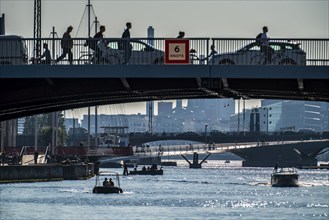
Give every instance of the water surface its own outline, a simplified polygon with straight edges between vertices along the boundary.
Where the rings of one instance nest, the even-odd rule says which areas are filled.
[[[209,161],[203,165],[203,169],[189,169],[186,162],[182,160],[178,162],[178,167],[164,167],[164,176],[130,176],[121,178],[121,186],[124,191],[124,194],[93,194],[92,189],[95,183],[95,177],[89,180],[49,182],[4,184],[0,185],[0,219],[82,219],[122,219],[249,219],[329,219],[329,170],[299,170],[300,187],[284,188],[274,188],[269,185],[271,168],[242,168],[240,162],[232,162],[228,164],[223,161]],[[121,174],[123,169],[107,169],[116,171]]]

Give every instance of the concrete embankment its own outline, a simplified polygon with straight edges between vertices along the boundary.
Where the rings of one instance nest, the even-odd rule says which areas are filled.
[[[28,182],[49,181],[72,180],[78,180],[90,178],[94,175],[94,166],[93,162],[88,164],[71,164],[67,165],[57,164],[45,164],[27,165],[21,166],[23,165],[16,165],[0,166],[0,183],[21,182]]]

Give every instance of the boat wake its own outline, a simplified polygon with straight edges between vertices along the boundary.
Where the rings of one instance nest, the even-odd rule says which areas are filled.
[[[169,179],[165,180],[161,180],[162,182],[164,181],[171,182],[184,183],[199,184],[211,184],[210,182],[206,181],[201,181],[185,180],[178,180],[172,179]]]
[[[299,186],[306,187],[314,187],[325,186],[329,186],[329,181],[315,181],[317,182],[313,181],[315,182],[305,181],[299,181]]]
[[[268,186],[272,185],[268,182],[257,182],[255,183],[250,183],[250,185],[255,186]]]
[[[62,189],[58,191],[61,193],[91,193],[90,189],[89,188],[79,189],[74,188],[70,189]]]

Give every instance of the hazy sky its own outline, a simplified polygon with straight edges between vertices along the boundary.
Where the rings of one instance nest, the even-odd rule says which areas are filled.
[[[202,0],[143,0],[90,0],[96,15],[101,24],[107,26],[106,37],[121,37],[126,21],[131,21],[133,25],[131,32],[132,37],[146,37],[147,26],[153,26],[155,30],[155,37],[176,37],[180,30],[185,31],[187,37],[254,37],[261,31],[261,27],[265,25],[269,26],[269,35],[273,38],[289,37],[310,38],[329,38],[329,0]],[[68,25],[72,25],[74,29],[71,35],[75,36],[88,0],[42,0],[42,37],[48,37],[54,25],[59,36],[63,35]],[[0,12],[6,14],[6,33],[22,35],[27,38],[33,36],[33,28],[34,0],[0,0]],[[85,21],[79,31],[80,35],[87,34],[87,24]]]
[[[153,26],[155,30],[155,37],[176,37],[180,30],[185,31],[187,37],[239,37],[254,38],[261,30],[262,26],[267,25],[269,29],[269,37],[274,38],[329,38],[329,0],[199,0],[129,0],[90,0],[96,15],[101,24],[106,26],[106,37],[120,37],[127,21],[132,22],[131,37],[146,37],[148,26]],[[70,24],[74,29],[71,36],[87,37],[87,21],[82,19],[88,0],[42,0],[42,37],[49,37],[53,25],[60,38]],[[6,34],[12,34],[21,35],[27,38],[33,37],[33,30],[34,0],[0,0],[0,14],[5,13],[6,19]],[[126,106],[126,114],[138,111],[145,113],[145,107],[139,103]],[[256,102],[249,101],[250,105],[256,106]]]

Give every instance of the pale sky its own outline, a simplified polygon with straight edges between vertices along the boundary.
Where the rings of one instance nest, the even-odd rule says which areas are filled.
[[[105,37],[121,37],[126,22],[132,22],[131,37],[146,37],[148,27],[153,26],[155,30],[155,37],[176,37],[179,31],[185,31],[187,37],[231,37],[254,38],[261,30],[264,25],[269,27],[268,35],[272,38],[329,38],[329,0],[198,0],[101,0],[90,0],[100,24],[106,26]],[[42,0],[42,37],[49,37],[53,25],[60,38],[70,24],[74,27],[72,36],[87,37],[87,21],[82,19],[88,0]],[[5,13],[6,23],[6,34],[22,35],[26,38],[33,38],[33,30],[34,0],[0,0],[0,14]],[[138,112],[145,113],[145,105],[135,103],[126,106],[126,113],[130,114]],[[253,106],[257,105],[257,101],[248,101]],[[81,22],[81,27],[77,36],[78,27]]]
[[[90,0],[100,24],[107,26],[106,37],[120,37],[127,21],[132,22],[131,37],[146,37],[147,26],[153,26],[155,30],[155,37],[176,37],[180,30],[185,31],[187,37],[255,37],[261,30],[262,26],[267,25],[269,29],[269,36],[273,38],[329,38],[329,0],[202,0],[129,0]],[[66,31],[67,26],[72,25],[74,29],[71,36],[75,36],[88,0],[42,0],[42,37],[48,37],[54,25],[59,37]],[[21,35],[26,38],[33,37],[33,28],[34,0],[0,0],[0,13],[6,13],[6,33]],[[87,35],[87,22],[78,33]]]

